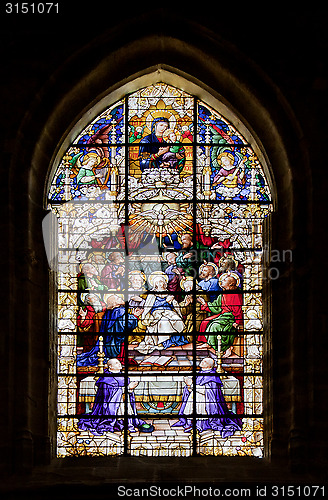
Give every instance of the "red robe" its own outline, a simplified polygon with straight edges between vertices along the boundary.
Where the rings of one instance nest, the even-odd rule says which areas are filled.
[[[105,311],[105,305],[103,305],[103,310],[97,313],[96,313],[91,305],[85,306],[87,313],[84,319],[79,313],[77,320],[77,324],[79,332],[83,333],[83,352],[89,351],[95,344],[98,338],[98,336],[94,333],[98,333],[102,317]]]
[[[243,325],[243,313],[242,309],[243,299],[243,295],[240,293],[229,294],[221,294],[221,306],[219,303],[218,297],[214,302],[206,304],[205,306],[201,306],[201,309],[210,312],[216,312],[216,314],[209,317],[202,321],[200,328],[200,333],[204,333],[210,321],[214,320],[222,314],[227,312],[231,312],[235,318],[235,322],[239,325]],[[203,335],[201,337],[200,341],[203,341]]]

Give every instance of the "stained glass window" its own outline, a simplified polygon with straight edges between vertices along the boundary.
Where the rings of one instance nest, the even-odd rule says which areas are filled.
[[[138,90],[107,106],[78,133],[61,156],[55,169],[48,192],[49,209],[56,217],[58,251],[56,255],[58,355],[58,411],[57,456],[165,456],[218,455],[263,457],[263,416],[262,223],[272,210],[271,196],[263,163],[254,140],[232,121],[197,97],[165,83],[157,83]]]

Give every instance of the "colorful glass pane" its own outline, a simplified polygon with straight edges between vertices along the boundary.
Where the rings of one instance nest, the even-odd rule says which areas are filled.
[[[272,212],[271,197],[263,166],[254,150],[255,141],[245,138],[233,123],[196,97],[165,83],[158,83],[129,94],[100,113],[78,135],[59,160],[48,193],[49,206],[57,221],[57,254],[58,410],[58,457],[127,455],[138,456],[245,455],[259,457],[263,456],[263,389],[262,232],[263,220]]]

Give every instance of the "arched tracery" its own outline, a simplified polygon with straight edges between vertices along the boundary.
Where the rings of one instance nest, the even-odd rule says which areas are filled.
[[[262,300],[263,270],[263,222],[273,210],[269,173],[260,146],[239,118],[223,103],[187,84],[181,79],[183,90],[162,75],[160,81],[138,86],[132,91],[107,96],[86,114],[72,131],[55,159],[47,192],[48,207],[56,217],[57,245],[51,261],[57,278],[58,382],[58,456],[107,455],[189,456],[193,454],[263,456],[263,313]]]

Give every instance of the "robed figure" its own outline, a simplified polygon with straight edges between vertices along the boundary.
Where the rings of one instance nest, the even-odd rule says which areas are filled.
[[[107,309],[102,318],[99,333],[104,339],[103,347],[106,360],[107,359],[117,357],[124,363],[124,343],[125,335],[127,334],[131,335],[134,328],[136,328],[138,322],[136,316],[129,313],[127,319],[127,325],[126,322],[126,313],[123,299],[116,295],[111,295],[107,300]],[[100,344],[99,339],[91,351],[80,354],[77,355],[77,366],[98,366],[98,356]]]
[[[83,352],[88,352],[93,348],[97,341],[102,318],[106,309],[105,303],[103,303],[97,294],[86,294],[84,301],[84,307],[80,307],[77,319],[77,323],[78,331],[81,336],[81,340],[83,344]]]
[[[243,296],[238,288],[238,276],[234,273],[225,273],[220,278],[220,285],[224,291],[238,292],[219,295],[213,302],[206,302],[201,296],[197,299],[202,305],[202,310],[210,312],[215,315],[210,316],[203,320],[200,326],[200,333],[205,334],[208,344],[218,350],[218,334],[220,337],[220,352],[223,353],[223,358],[232,355],[232,347],[239,330],[243,328]]]
[[[169,128],[169,120],[165,117],[158,117],[153,120],[151,128],[151,133],[143,138],[140,142],[139,150],[140,166],[141,172],[148,168],[154,167],[159,168],[163,161],[163,155],[168,152],[169,148],[163,138],[163,132]]]
[[[107,368],[103,376],[99,377],[96,382],[97,390],[93,407],[92,412],[82,416],[78,422],[78,426],[80,430],[88,430],[95,435],[101,435],[107,432],[123,431],[124,427],[124,421],[125,407],[123,399],[124,389],[124,377],[121,373],[122,365],[118,359],[110,359],[107,364]],[[128,430],[134,432],[138,430],[141,432],[152,432],[155,427],[136,417],[137,413],[135,397],[133,390],[138,384],[138,382],[131,382],[128,378],[128,415],[130,415],[128,419]]]
[[[179,306],[173,295],[167,295],[167,288],[168,278],[166,274],[160,271],[154,271],[149,277],[149,282],[152,293],[147,296],[144,306],[144,310],[140,317],[140,321],[145,327],[145,336],[143,341],[135,348],[140,352],[146,354],[152,352],[156,349],[166,349],[173,345],[181,346],[188,343],[187,339],[181,334],[184,328],[184,323],[179,308]]]
[[[200,370],[196,377],[196,411],[199,416],[196,420],[196,427],[199,432],[208,430],[219,431],[223,439],[224,438],[231,436],[237,431],[242,430],[242,422],[240,418],[229,410],[225,401],[222,389],[222,382],[215,370],[214,365],[214,360],[211,358],[204,358],[200,364]],[[192,416],[194,409],[192,381],[192,377],[185,377],[186,386],[183,391],[182,400],[182,405],[179,412],[179,421],[175,423],[172,427],[184,427],[186,433],[192,430]]]

